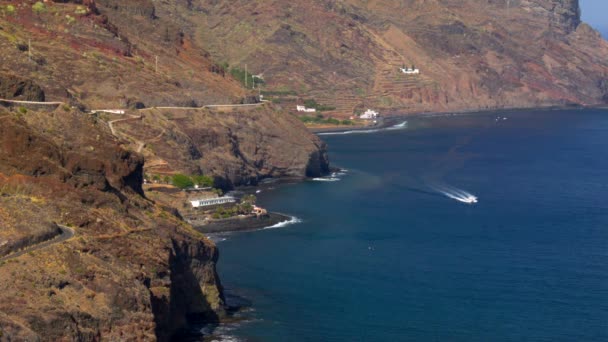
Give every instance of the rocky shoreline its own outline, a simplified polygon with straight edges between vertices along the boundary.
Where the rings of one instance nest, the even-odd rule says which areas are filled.
[[[256,216],[240,216],[231,218],[205,221],[201,220],[191,220],[190,222],[196,230],[202,233],[219,233],[245,231],[250,231],[270,227],[283,222],[289,221],[291,217],[282,214],[270,212],[266,215]]]

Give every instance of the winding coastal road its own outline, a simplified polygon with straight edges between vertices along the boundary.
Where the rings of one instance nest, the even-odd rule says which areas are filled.
[[[61,234],[51,239],[29,247],[23,249],[19,251],[6,256],[0,258],[0,262],[7,261],[16,258],[25,254],[46,248],[50,246],[64,242],[74,237],[75,232],[72,228],[65,226],[57,224],[58,228],[61,230]]]

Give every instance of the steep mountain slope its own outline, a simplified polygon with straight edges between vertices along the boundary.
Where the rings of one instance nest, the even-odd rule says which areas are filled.
[[[13,74],[40,84],[49,99],[60,100],[68,98],[74,103],[81,103],[94,108],[110,108],[131,107],[137,105],[189,105],[238,102],[245,94],[241,86],[231,78],[211,72],[213,64],[202,47],[192,46],[188,39],[180,35],[179,29],[167,18],[154,18],[154,7],[128,2],[128,6],[118,7],[121,20],[115,23],[102,14],[94,1],[65,1],[49,2],[38,15],[32,9],[32,2],[12,1],[0,3],[3,14],[0,18],[0,47],[4,52],[0,58],[0,72]],[[14,10],[9,13],[6,8],[13,5]]]
[[[184,17],[203,16],[202,26],[195,33],[198,41],[205,41],[215,59],[248,66],[252,70],[264,74],[268,89],[296,91],[300,96],[311,97],[324,104],[338,106],[338,113],[349,116],[353,109],[371,106],[403,112],[467,110],[491,108],[540,106],[575,104],[590,105],[608,102],[608,43],[587,25],[581,22],[578,0],[342,0],[297,2],[281,0],[264,1],[192,1],[191,11],[197,14],[183,14]],[[404,65],[418,67],[422,74],[411,76],[402,74],[398,68]]]
[[[18,100],[63,101],[82,109],[127,108],[136,109],[159,106],[196,107],[204,105],[240,103],[251,99],[252,94],[209,57],[204,41],[196,41],[188,31],[196,26],[196,20],[184,20],[169,10],[188,9],[184,3],[176,2],[93,0],[48,2],[38,11],[34,11],[34,2],[0,1],[0,48],[7,53],[0,55],[0,98],[13,98]],[[273,153],[255,157],[255,161],[238,157],[221,167],[222,158],[214,157],[204,139],[198,139],[202,144],[193,148],[206,152],[188,163],[178,162],[179,156],[172,152],[158,157],[147,148],[146,153],[149,161],[160,159],[168,166],[164,172],[204,172],[216,176],[219,183],[228,187],[246,183],[254,183],[265,177],[320,175],[328,168],[325,146],[299,122],[286,113],[266,104],[257,115],[276,125],[256,126],[256,131],[240,132],[237,144],[252,146],[260,142],[257,136],[282,137],[274,140]],[[224,117],[239,115],[238,109],[220,117],[203,127],[187,127],[190,136],[202,136],[217,126],[225,136],[214,135],[221,141],[231,140],[230,132],[235,132],[246,126],[233,120],[221,122]],[[172,139],[157,139],[157,150],[168,150]],[[280,143],[286,141],[298,141],[296,145]],[[309,162],[319,167],[308,168]],[[291,167],[285,167],[286,162],[292,162]],[[250,117],[254,123],[257,118]]]
[[[175,332],[186,325],[187,315],[199,315],[210,321],[215,321],[224,313],[222,289],[215,271],[215,262],[218,256],[215,245],[165,208],[144,198],[141,186],[143,175],[143,158],[119,147],[114,138],[91,117],[60,109],[52,113],[28,113],[21,119],[12,114],[0,113],[0,248],[0,339],[9,341],[110,340],[167,340]],[[11,259],[10,252],[55,236],[58,224],[71,226],[76,236]]]

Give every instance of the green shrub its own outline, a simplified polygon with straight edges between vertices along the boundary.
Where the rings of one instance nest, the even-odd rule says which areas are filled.
[[[322,105],[318,103],[313,99],[306,99],[304,102],[305,107],[309,108],[313,108],[317,110],[318,111],[329,111],[334,110],[337,108],[336,107],[324,105]]]
[[[66,14],[65,18],[66,18],[68,26],[69,25],[71,25],[75,23],[76,19],[76,18]]]
[[[177,187],[181,189],[189,188],[194,186],[194,182],[191,177],[181,174],[177,174],[172,177],[172,184]]]
[[[264,84],[264,80],[257,77],[255,77],[250,73],[237,67],[234,67],[230,69],[230,74],[238,81],[244,86],[246,85],[249,88],[253,88],[255,83],[255,85]]]
[[[354,123],[350,120],[343,120],[341,121],[332,117],[325,119],[323,115],[319,114],[314,117],[310,116],[306,116],[306,115],[297,117],[303,122],[306,123],[322,124],[343,125],[351,125]]]
[[[75,14],[80,15],[84,15],[88,13],[88,9],[85,7],[81,6],[77,6],[76,11],[75,9]]]
[[[6,12],[11,15],[13,15],[14,14],[16,10],[14,6],[12,5],[7,5],[6,8]]]
[[[19,113],[23,114],[27,114],[27,109],[24,107],[19,107],[18,110]]]
[[[38,14],[38,16],[46,11],[46,7],[44,3],[40,1],[39,1],[32,5],[32,9],[37,16]]]
[[[212,177],[203,175],[199,175],[197,176],[193,176],[194,185],[195,184],[202,187],[211,187],[214,185],[214,181]]]

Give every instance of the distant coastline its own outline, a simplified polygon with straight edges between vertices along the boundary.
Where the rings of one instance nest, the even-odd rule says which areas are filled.
[[[507,108],[479,109],[439,112],[418,112],[406,113],[395,110],[379,118],[377,123],[367,126],[337,127],[331,127],[320,129],[310,129],[311,132],[315,134],[348,132],[349,131],[362,131],[374,129],[380,130],[385,129],[400,123],[403,120],[410,118],[432,117],[441,116],[464,115],[471,115],[515,112],[528,111],[532,110],[541,111],[573,110],[596,109],[608,109],[608,105],[602,104],[590,105],[586,106],[578,105],[543,106],[537,107],[517,107]]]

